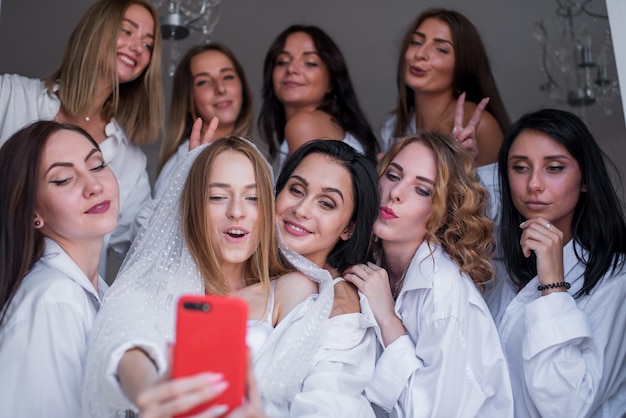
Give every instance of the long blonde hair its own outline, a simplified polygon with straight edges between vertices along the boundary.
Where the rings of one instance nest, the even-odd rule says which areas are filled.
[[[251,161],[255,174],[258,202],[257,236],[259,240],[257,250],[245,263],[244,269],[247,285],[261,282],[268,293],[270,279],[288,272],[281,262],[278,250],[278,240],[275,225],[275,215],[272,176],[266,159],[250,141],[238,137],[230,136],[215,141],[200,154],[192,165],[181,196],[181,211],[183,238],[203,278],[206,292],[212,294],[227,294],[230,290],[222,271],[214,242],[209,238],[212,225],[208,220],[209,183],[214,159],[225,150],[233,150],[242,153]]]
[[[161,70],[161,35],[157,12],[148,0],[100,0],[89,8],[73,31],[66,46],[61,65],[46,81],[46,86],[51,93],[59,83],[58,95],[65,109],[72,115],[83,115],[89,111],[92,98],[97,97],[99,81],[114,79],[113,91],[102,107],[100,115],[105,121],[115,117],[132,143],[141,144],[155,141],[162,126],[164,103]],[[154,42],[150,62],[142,74],[135,80],[120,85],[117,76],[115,55],[117,39],[126,10],[135,3],[148,10],[154,21]]]
[[[432,200],[433,211],[427,220],[425,242],[441,243],[445,251],[458,265],[461,271],[469,275],[477,287],[484,289],[485,284],[493,278],[494,272],[489,260],[495,250],[492,236],[493,224],[486,214],[489,197],[485,188],[481,185],[470,156],[456,140],[447,135],[435,132],[421,132],[415,135],[405,137],[396,142],[379,163],[378,170],[379,178],[383,176],[392,161],[405,146],[412,143],[420,143],[432,150],[435,157],[437,172]]]

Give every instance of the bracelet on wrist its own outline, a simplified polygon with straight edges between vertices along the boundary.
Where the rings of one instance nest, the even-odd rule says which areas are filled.
[[[564,282],[553,283],[542,285],[537,286],[537,290],[539,291],[548,290],[546,289],[563,288],[568,289],[571,287],[570,283],[563,281]]]

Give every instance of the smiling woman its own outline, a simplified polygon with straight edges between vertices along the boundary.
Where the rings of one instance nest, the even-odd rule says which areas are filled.
[[[46,416],[51,411],[60,416],[79,416],[81,391],[88,338],[103,295],[108,286],[98,275],[98,262],[104,236],[114,229],[118,218],[119,198],[117,179],[105,162],[99,146],[85,131],[75,126],[50,122],[35,122],[13,135],[0,150],[0,194],[6,197],[0,204],[0,333],[0,383],[4,389],[0,393],[3,413],[16,417]]]
[[[90,7],[75,28],[67,43],[60,68],[44,81],[10,74],[0,75],[0,115],[0,144],[19,129],[34,120],[52,120],[74,124],[83,128],[101,145],[104,156],[120,185],[120,218],[117,227],[105,237],[102,260],[106,260],[107,246],[123,258],[132,240],[131,231],[140,208],[150,201],[150,186],[146,170],[147,158],[138,145],[156,140],[161,124],[163,109],[163,98],[161,74],[161,38],[157,15],[153,6],[146,0],[99,0]],[[106,263],[100,265],[103,274]]]
[[[233,53],[224,45],[214,42],[207,45],[202,45],[191,48],[180,61],[174,74],[171,105],[166,130],[161,148],[158,165],[159,173],[154,189],[155,199],[161,196],[170,177],[185,157],[189,148],[189,138],[193,124],[197,118],[202,118],[201,135],[207,131],[210,121],[216,116],[220,121],[214,137],[218,138],[233,135],[249,137],[251,130],[253,111],[252,95],[243,68]]]

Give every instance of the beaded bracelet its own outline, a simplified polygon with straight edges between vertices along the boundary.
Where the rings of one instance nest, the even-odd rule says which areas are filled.
[[[570,283],[564,281],[562,282],[554,283],[543,285],[541,285],[537,286],[537,291],[541,291],[549,289],[558,288],[564,287],[564,288],[568,289],[571,287]]]

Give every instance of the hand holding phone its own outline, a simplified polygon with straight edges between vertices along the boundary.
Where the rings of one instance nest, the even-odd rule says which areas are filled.
[[[240,299],[228,297],[207,295],[183,295],[179,300],[177,309],[176,336],[172,373],[173,379],[194,375],[205,372],[221,373],[229,387],[219,396],[186,412],[178,417],[185,417],[199,413],[214,405],[226,405],[228,409],[227,413],[242,404],[245,393],[247,364],[246,343],[246,329],[248,310],[246,302]]]

